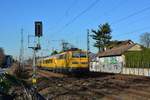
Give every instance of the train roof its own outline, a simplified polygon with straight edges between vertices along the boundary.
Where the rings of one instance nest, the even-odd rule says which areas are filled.
[[[58,54],[46,56],[45,57],[41,57],[38,59],[48,59],[57,57],[68,52],[78,51],[85,52],[87,51],[83,50],[76,48],[78,49],[74,48],[76,49],[69,49]]]
[[[63,54],[61,52],[60,54],[51,55],[49,56],[41,57],[38,59],[45,59],[54,58],[59,56]]]

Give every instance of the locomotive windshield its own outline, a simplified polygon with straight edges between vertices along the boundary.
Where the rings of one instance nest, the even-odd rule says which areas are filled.
[[[85,52],[73,52],[72,57],[75,58],[86,58],[87,57]]]

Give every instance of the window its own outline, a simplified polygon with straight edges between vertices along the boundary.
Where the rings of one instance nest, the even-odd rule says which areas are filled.
[[[73,52],[72,57],[75,58],[86,58],[86,56],[87,58],[86,53],[82,52]]]
[[[80,57],[82,58],[86,58],[86,53],[80,53]]]
[[[63,55],[59,55],[58,59],[66,59],[66,54],[61,54]]]
[[[80,53],[76,52],[75,51],[72,55],[73,58],[80,58]]]
[[[45,64],[52,63],[52,59],[47,59],[49,60],[44,60],[43,63]]]
[[[62,54],[61,56],[60,54],[59,59],[64,59]]]

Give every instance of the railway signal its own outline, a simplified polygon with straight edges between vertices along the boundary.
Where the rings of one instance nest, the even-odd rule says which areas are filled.
[[[42,22],[40,21],[35,21],[35,36],[37,37],[41,37],[43,32],[42,31]]]
[[[35,99],[36,100],[36,92],[37,88],[36,90],[37,86],[36,85],[37,81],[36,74],[37,76],[36,62],[36,53],[41,49],[40,42],[40,36],[41,38],[43,34],[41,33],[43,33],[42,30],[43,32],[42,27],[42,22],[40,21],[35,21],[35,35],[33,36],[34,35],[29,35],[28,38],[28,44],[29,48],[31,48],[33,51],[33,65],[32,66],[33,70],[32,77],[32,81],[34,92],[34,96],[33,96]],[[32,46],[29,45],[30,43],[29,42],[31,37],[35,38],[34,39],[33,44]]]

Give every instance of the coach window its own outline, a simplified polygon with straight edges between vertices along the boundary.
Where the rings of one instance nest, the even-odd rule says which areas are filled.
[[[80,53],[78,52],[73,52],[72,57],[75,58],[80,58]]]
[[[52,59],[51,60],[50,58],[49,63],[52,63]]]
[[[58,58],[59,59],[66,59],[67,55],[65,54],[61,54],[63,55],[59,55]]]
[[[46,59],[44,63],[47,64],[52,62],[48,59],[47,61]]]
[[[86,58],[87,56],[87,54],[83,52],[81,52],[80,55],[81,58]]]
[[[43,60],[43,64],[45,64],[45,60]]]

